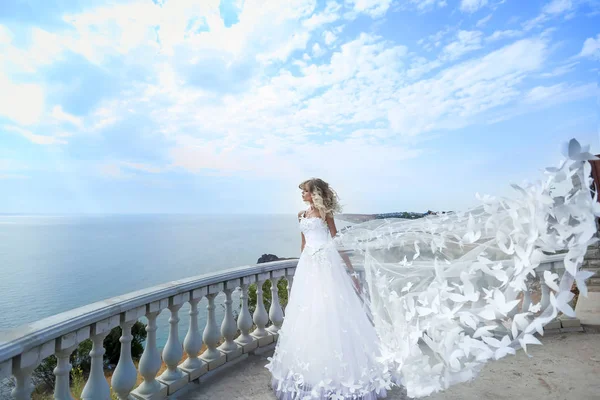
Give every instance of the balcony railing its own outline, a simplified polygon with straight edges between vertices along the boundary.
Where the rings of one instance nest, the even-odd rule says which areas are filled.
[[[238,268],[176,281],[105,300],[65,312],[0,334],[0,381],[12,377],[16,380],[11,397],[18,400],[30,399],[33,390],[32,375],[35,368],[46,358],[53,355],[57,357],[57,367],[54,371],[55,379],[54,399],[73,400],[70,389],[70,356],[83,340],[92,339],[91,369],[81,397],[85,400],[108,400],[112,389],[118,398],[157,399],[165,398],[182,389],[208,372],[276,341],[285,314],[279,301],[277,283],[281,279],[286,279],[289,294],[298,260],[286,260]],[[104,340],[110,331],[119,325],[122,329],[120,356],[109,385],[103,370]],[[142,316],[147,319],[145,348],[136,370],[131,353],[132,327]],[[156,338],[158,314],[167,308],[170,314],[168,338],[161,354],[158,348]],[[178,330],[180,320],[179,311],[186,302],[190,305],[188,330],[182,343]],[[545,261],[539,270],[549,269],[557,272],[563,270],[562,255],[554,255]],[[219,327],[215,313],[215,296],[224,292],[225,315]],[[201,333],[198,324],[198,304],[203,297],[207,299],[206,324]],[[248,304],[248,288],[253,283],[257,283],[257,306],[251,316]],[[262,286],[266,280],[270,280],[272,300],[269,311],[264,307]],[[541,302],[543,306],[549,304],[549,290],[541,278]],[[235,320],[232,297],[234,293],[240,297],[240,309]],[[521,310],[527,310],[531,301],[530,294],[526,292],[520,305]],[[359,265],[355,267],[364,284],[364,272]],[[135,388],[138,372],[144,380]],[[161,375],[157,376],[163,362],[167,368]],[[207,349],[201,353],[203,342]],[[184,352],[187,357],[182,363]]]
[[[172,282],[109,299],[68,311],[0,334],[0,380],[14,376],[16,383],[11,396],[19,400],[30,399],[33,389],[31,378],[33,370],[46,358],[55,354],[56,359],[54,399],[72,399],[70,391],[70,356],[82,341],[90,338],[92,342],[90,373],[82,394],[81,399],[109,399],[111,388],[119,399],[135,398],[148,399],[166,398],[202,375],[259,347],[265,346],[276,340],[278,331],[283,321],[283,311],[278,298],[277,281],[286,278],[288,294],[298,260],[287,260],[233,269]],[[110,331],[119,325],[122,329],[120,356],[109,385],[103,371],[104,340]],[[147,337],[144,352],[139,362],[139,372],[144,381],[134,390],[138,372],[131,356],[132,325],[143,316],[147,318]],[[156,343],[157,315],[165,309],[170,313],[168,338],[161,354]],[[182,343],[178,334],[179,310],[186,302],[190,305],[188,331]],[[220,292],[225,294],[225,315],[221,324],[217,325],[215,313],[215,298]],[[257,283],[257,304],[254,314],[250,315],[248,304],[248,288],[251,283]],[[208,302],[206,310],[206,325],[201,333],[198,324],[198,303],[205,297]],[[270,280],[272,301],[268,311],[264,307],[262,286],[266,280]],[[232,296],[235,291],[240,293],[240,308],[237,321],[234,316]],[[168,367],[162,375],[157,375],[163,361]],[[203,342],[207,349],[200,354]],[[180,365],[185,352],[187,358]]]

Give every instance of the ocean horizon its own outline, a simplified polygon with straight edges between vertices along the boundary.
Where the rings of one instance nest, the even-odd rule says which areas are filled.
[[[0,291],[3,295],[0,299],[0,330],[7,330],[85,305],[171,281],[256,263],[262,254],[273,254],[282,258],[297,258],[300,253],[300,235],[295,214],[59,214],[24,214],[0,214]],[[162,347],[168,334],[168,310],[163,310],[158,319],[158,343]],[[187,329],[189,304],[180,310],[180,330],[181,340]],[[223,300],[224,294],[217,296],[217,319],[219,326],[224,314]],[[200,302],[199,328],[204,329],[206,298]],[[239,307],[239,295],[234,295],[234,307]]]

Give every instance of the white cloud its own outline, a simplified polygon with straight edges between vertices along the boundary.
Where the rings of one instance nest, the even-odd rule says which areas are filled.
[[[89,127],[89,131],[93,132],[97,132],[117,123],[123,114],[123,110],[119,106],[119,101],[113,101],[106,105],[102,105],[91,113],[90,118],[91,121]]]
[[[10,31],[7,27],[0,25],[0,71],[4,71],[8,74],[36,73],[41,66],[49,65],[59,60],[62,52],[67,48],[64,39],[59,36],[36,27],[31,29],[27,47],[19,47],[13,40],[15,34]]]
[[[83,122],[82,118],[73,115],[64,111],[60,105],[58,105],[53,107],[51,115],[53,119],[59,122],[66,122],[80,129],[83,129]]]
[[[422,12],[428,11],[432,10],[436,8],[442,8],[447,6],[447,0],[409,0],[403,4],[405,8],[409,5],[413,6],[418,10]]]
[[[384,16],[391,5],[392,0],[346,0],[346,4],[352,6],[354,11],[358,13],[363,13],[375,18]]]
[[[282,3],[278,1],[247,0],[238,17],[239,22],[227,28],[220,16],[219,1],[180,0],[176,2],[170,1],[158,6],[152,2],[139,0],[130,3],[95,7],[85,12],[66,16],[65,21],[73,26],[75,32],[68,37],[71,50],[83,55],[94,63],[101,64],[111,56],[118,55],[135,64],[141,63],[140,59],[156,58],[157,50],[160,56],[172,57],[177,52],[199,60],[217,53],[228,61],[238,61],[242,59],[254,59],[258,54],[262,61],[283,60],[294,50],[304,48],[311,31],[323,25],[340,19],[335,10],[340,8],[331,2],[323,13],[312,15],[316,4],[315,0],[298,0]],[[194,21],[205,20],[209,30],[200,32],[193,30]],[[96,32],[107,32],[102,36]]]
[[[303,21],[302,25],[310,30],[313,30],[322,26],[338,21],[341,17],[339,13],[341,6],[337,2],[333,1],[328,1],[325,8],[323,12],[314,14],[309,18]]]
[[[517,30],[504,30],[500,31],[494,31],[494,33],[486,38],[486,41],[496,41],[511,38],[516,38],[522,36],[523,36],[524,32]]]
[[[325,50],[317,43],[315,43],[312,48],[312,51],[313,57],[318,58],[325,54]]]
[[[332,31],[326,31],[323,33],[323,37],[326,45],[330,46],[332,44],[336,41],[337,37]]]
[[[400,135],[412,136],[438,129],[454,129],[466,126],[473,122],[471,118],[487,110],[508,104],[518,98],[520,94],[518,86],[526,75],[541,68],[546,58],[546,43],[539,39],[526,39],[497,50],[479,59],[471,60],[444,70],[435,77],[417,82],[401,89],[395,95],[398,104],[391,108],[388,116],[392,129]]]
[[[464,12],[470,13],[474,13],[474,12],[487,5],[487,0],[461,0],[460,6],[460,10]]]
[[[572,0],[553,0],[548,3],[544,5],[540,14],[534,18],[527,21],[523,24],[524,29],[528,31],[537,28],[541,26],[549,20],[574,9],[574,5]]]
[[[598,86],[594,83],[575,85],[571,85],[564,83],[548,86],[539,86],[528,90],[523,99],[509,108],[493,114],[488,117],[485,122],[492,124],[510,119],[525,114],[546,109],[550,107],[598,96]]]
[[[179,123],[187,128],[198,125],[204,132],[220,135],[232,135],[249,138],[268,132],[285,135],[309,135],[335,122],[340,122],[340,126],[368,118],[370,114],[379,114],[381,118],[385,117],[374,91],[385,93],[392,92],[394,83],[399,79],[399,71],[407,51],[406,47],[390,45],[373,36],[362,34],[359,38],[341,46],[340,50],[333,53],[329,62],[321,65],[310,64],[300,70],[301,76],[294,76],[286,70],[281,70],[278,76],[269,78],[246,93],[234,96],[226,96],[222,102],[199,107],[193,102],[183,102],[192,95],[183,91],[184,87],[177,86],[171,91],[178,107],[170,107],[169,113],[155,113],[159,127],[168,127],[174,131],[183,131],[183,127],[178,128]],[[312,97],[316,90],[324,91],[323,95]],[[152,104],[155,100],[150,96],[146,104]]]
[[[137,177],[139,172],[150,174],[157,174],[165,172],[168,168],[142,163],[126,161],[112,161],[110,162],[104,162],[97,166],[97,170],[101,176],[113,179],[131,179]]]
[[[442,39],[449,34],[454,31],[455,28],[451,27],[447,27],[433,34],[419,40],[417,43],[422,46],[427,51],[431,51],[435,48],[441,47],[442,43]]]
[[[16,122],[11,132],[37,144],[56,145],[68,143],[68,132],[56,132],[61,129],[101,134],[116,147],[122,138],[132,141],[119,154],[133,147],[151,157],[98,160],[94,161],[95,172],[114,179],[160,179],[160,173],[188,171],[192,173],[292,180],[317,175],[342,183],[341,192],[351,193],[356,180],[375,187],[386,179],[397,187],[398,177],[412,174],[405,161],[420,156],[432,137],[476,123],[492,121],[591,96],[592,84],[568,84],[564,76],[578,63],[559,59],[566,52],[553,50],[572,43],[570,36],[553,35],[564,43],[553,43],[547,35],[511,43],[525,34],[525,29],[489,30],[493,10],[503,0],[450,2],[449,16],[457,21],[444,27],[436,15],[428,37],[419,41],[420,49],[398,45],[407,39],[389,33],[408,14],[389,14],[389,9],[425,12],[447,6],[444,0],[359,0],[329,1],[323,10],[314,0],[248,0],[239,11],[239,22],[227,28],[219,15],[219,0],[169,0],[160,8],[145,0],[135,0],[126,3],[118,2],[65,17],[68,28],[56,33],[40,30],[30,30],[32,41],[17,48],[13,32],[0,25],[0,90],[0,113]],[[82,55],[100,69],[129,79],[112,97],[104,97],[85,117],[72,115],[53,85],[45,86],[41,67],[57,60],[69,61],[69,50]],[[578,3],[546,1],[535,27],[570,14]],[[582,47],[580,57],[597,57],[599,38],[591,37]],[[29,87],[24,92],[15,72],[26,76]],[[137,161],[166,158],[167,166]],[[0,164],[0,178],[21,173],[17,170],[3,171]],[[456,9],[459,4],[464,12],[481,12],[465,18]],[[388,36],[359,33],[362,27]],[[208,31],[188,30],[189,25],[208,27]],[[6,91],[30,94],[21,100]],[[66,80],[59,89],[74,89]],[[70,143],[75,154],[79,140]],[[364,16],[379,18],[388,14],[374,23]],[[360,13],[364,18],[350,23]]]
[[[376,175],[381,178],[394,176],[399,172],[394,167],[404,161],[418,156],[421,152],[399,146],[376,144],[360,138],[341,141],[332,140],[322,144],[311,144],[306,142],[294,143],[289,140],[283,140],[274,136],[266,135],[261,146],[244,146],[228,147],[225,141],[205,141],[197,140],[195,145],[191,145],[189,140],[183,145],[171,149],[172,166],[196,173],[226,175],[240,175],[250,178],[265,178],[298,181],[308,176],[322,176],[326,173],[329,179],[340,182],[347,181],[349,175],[356,181],[366,180]],[[277,165],[276,169],[271,167]]]
[[[148,66],[157,80],[139,84],[116,99],[104,101],[85,121],[90,130],[101,130],[130,115],[146,115],[154,121],[157,131],[174,144],[170,150],[173,165],[193,171],[222,170],[228,173],[259,173],[259,168],[250,166],[258,159],[282,162],[282,174],[286,169],[284,160],[296,149],[315,149],[319,152],[331,151],[335,147],[351,152],[360,146],[368,146],[375,153],[385,155],[383,141],[441,129],[450,129],[466,125],[483,112],[515,102],[523,92],[520,85],[528,74],[539,72],[546,56],[546,42],[539,39],[523,40],[489,54],[440,71],[435,77],[421,81],[414,80],[483,47],[483,34],[479,31],[458,30],[453,41],[443,46],[443,40],[454,28],[442,30],[427,39],[432,48],[442,48],[438,59],[428,59],[409,53],[407,48],[366,33],[342,45],[322,64],[313,64],[310,54],[318,59],[326,50],[320,42],[308,47],[315,35],[329,46],[335,41],[339,28],[325,26],[339,20],[340,6],[330,1],[324,11],[311,15],[316,5],[309,1],[300,1],[282,11],[269,2],[265,10],[255,10],[247,2],[240,15],[240,22],[226,30],[216,18],[217,2],[207,2],[204,10],[211,31],[185,37],[182,20],[188,8],[164,10],[157,14],[140,15],[139,27],[127,27],[121,10],[130,18],[133,12],[141,12],[142,2],[129,8],[111,7],[94,15],[90,12],[74,19],[80,38],[77,45],[94,30],[115,24],[124,36],[114,50],[103,47],[102,39],[91,39],[88,49],[80,48],[85,54],[100,49],[100,55],[89,56],[99,62],[112,51],[122,52],[125,58],[135,54],[137,48],[147,46],[157,51],[157,44],[148,42],[146,27],[158,17],[163,54],[155,58],[156,64]],[[197,65],[202,65],[202,57],[222,57],[225,65],[252,57],[264,63],[287,61],[298,52],[305,61],[296,60],[294,75],[283,67],[272,77],[260,71],[253,75],[247,88],[234,94],[215,94],[186,83],[173,58],[169,58],[168,48],[190,53]],[[102,166],[104,175],[128,177],[137,172],[159,173],[164,169],[132,162],[112,162]],[[353,1],[351,5],[364,14],[375,16],[389,8],[386,2]],[[56,106],[51,114],[56,120],[82,127],[83,121]],[[443,2],[410,0],[411,4],[421,10],[444,6]],[[32,135],[29,140],[65,142],[64,137]],[[412,150],[396,146],[402,154],[413,155]],[[274,40],[264,40],[265,33],[274,33]],[[313,136],[330,145],[312,143]],[[336,140],[324,141],[329,134]]]
[[[569,85],[565,83],[561,83],[550,86],[538,86],[529,90],[523,100],[524,103],[529,104],[534,104],[538,105],[543,104],[546,106],[573,101],[598,95],[598,90],[597,85],[593,84],[575,85]]]
[[[532,89],[527,93],[524,99],[524,103],[536,103],[558,95],[565,90],[565,84],[557,84],[552,86],[539,86]]]
[[[560,14],[570,10],[573,8],[573,4],[572,0],[553,0],[544,6],[542,11],[546,14]]]
[[[491,19],[492,18],[492,14],[489,14],[489,15],[477,21],[476,26],[477,28],[481,28],[485,26]]]
[[[26,125],[31,125],[37,123],[44,112],[45,104],[45,96],[43,88],[39,85],[31,83],[16,83],[12,81],[7,77],[2,75],[2,71],[0,68],[0,116],[3,116],[19,124]]]
[[[600,59],[600,34],[598,34],[596,38],[590,38],[586,39],[584,43],[581,51],[579,54],[580,57],[588,57],[593,58]]]
[[[290,39],[290,40],[282,44],[282,46],[278,48],[271,52],[259,54],[256,58],[263,62],[269,62],[273,60],[278,61],[286,61],[293,52],[298,50],[302,50],[306,49],[307,44],[310,39],[310,34],[307,32],[302,32],[304,33],[294,34]]]
[[[414,81],[420,79],[424,75],[443,66],[443,62],[438,59],[431,61],[424,58],[415,59],[406,73],[407,80]]]
[[[282,68],[275,77],[265,77],[244,93],[223,96],[218,102],[209,102],[198,108],[203,95],[201,90],[185,86],[178,80],[176,71],[170,69],[166,93],[163,85],[148,84],[142,99],[124,99],[140,113],[152,116],[158,130],[174,143],[169,151],[172,166],[198,173],[256,176],[264,176],[266,165],[281,165],[268,176],[296,176],[296,164],[302,164],[299,151],[311,152],[313,148],[318,155],[338,148],[351,152],[362,146],[363,150],[387,156],[382,148],[395,147],[402,154],[413,155],[412,149],[392,144],[396,140],[440,129],[456,129],[470,124],[486,111],[512,104],[524,95],[520,86],[525,78],[539,72],[546,60],[547,42],[535,38],[522,40],[486,55],[443,70],[432,78],[411,83],[411,78],[418,75],[416,69],[431,70],[442,65],[439,60],[426,60],[411,66],[411,57],[406,47],[394,45],[374,35],[361,34],[358,38],[342,45],[332,55],[330,60],[320,65],[296,63],[300,72],[293,74]],[[462,34],[465,49],[475,46],[480,34]],[[330,143],[329,147],[314,143],[313,135],[321,143]],[[456,46],[455,57],[462,51]],[[327,142],[327,135],[337,138]]]
[[[541,74],[541,77],[546,78],[551,78],[561,76],[569,73],[573,71],[575,67],[580,63],[578,62],[571,62],[566,64],[558,66],[551,71],[550,72],[546,72]]]
[[[456,36],[456,40],[447,45],[443,48],[442,55],[442,59],[455,60],[463,55],[472,51],[479,50],[482,46],[482,32],[478,31],[468,31],[460,30]]]
[[[10,30],[6,27],[1,24],[0,25],[0,45],[6,45],[11,43],[13,38],[13,36]]]
[[[4,126],[2,129],[16,133],[20,135],[32,143],[40,145],[46,145],[67,144],[67,142],[64,138],[57,136],[45,135],[35,134],[28,130],[19,127],[13,126]]]

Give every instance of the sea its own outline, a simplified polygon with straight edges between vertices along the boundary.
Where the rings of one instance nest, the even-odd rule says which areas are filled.
[[[300,239],[296,215],[266,215],[87,215],[83,216],[31,215],[0,215],[0,330],[10,329],[84,305],[171,281],[245,265],[255,264],[262,254],[273,254],[283,258],[299,257]],[[158,319],[157,341],[161,347],[165,344],[168,333],[169,310],[163,310]],[[187,332],[189,304],[180,309],[180,341]],[[224,314],[223,293],[217,299],[216,315],[219,326]],[[199,326],[203,331],[206,319],[206,298],[200,302]],[[234,307],[239,307],[239,294],[234,299]]]

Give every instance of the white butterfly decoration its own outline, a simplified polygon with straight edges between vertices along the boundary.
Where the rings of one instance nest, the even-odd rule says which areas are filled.
[[[391,220],[379,223],[372,228],[349,229],[337,239],[343,247],[357,250],[363,257],[374,321],[382,343],[383,354],[380,361],[390,363],[390,368],[405,386],[410,397],[424,396],[475,376],[487,360],[501,358],[522,348],[527,352],[527,345],[541,344],[534,334],[543,334],[543,327],[560,313],[573,316],[571,285],[575,282],[582,296],[588,295],[585,282],[593,273],[579,270],[589,245],[595,243],[595,217],[600,215],[600,206],[596,195],[590,196],[589,160],[597,159],[589,151],[589,146],[582,147],[574,138],[563,149],[567,158],[556,167],[546,168],[544,181],[526,185],[512,185],[517,198],[509,199],[477,194],[482,205],[465,213],[460,212],[414,220]],[[525,302],[531,283],[537,276],[551,291],[548,304]],[[564,271],[549,270],[543,259],[556,251],[564,251]]]

